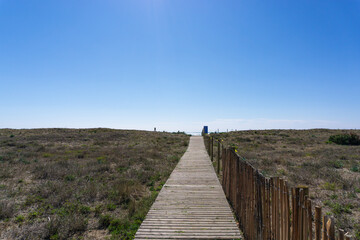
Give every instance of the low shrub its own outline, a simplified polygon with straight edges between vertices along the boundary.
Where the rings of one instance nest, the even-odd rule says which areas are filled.
[[[360,167],[355,165],[356,166],[352,166],[350,170],[354,172],[360,172]]]
[[[353,133],[348,133],[350,134],[343,134],[333,135],[329,137],[329,142],[332,142],[341,145],[360,145],[360,137],[357,135]]]
[[[325,205],[330,207],[332,211],[335,215],[338,215],[342,213],[351,213],[351,209],[354,207],[350,204],[342,204],[338,202],[326,201],[324,201],[324,203]]]
[[[75,180],[75,176],[73,175],[66,175],[64,179],[66,180],[64,181],[74,181]]]
[[[114,211],[116,209],[116,205],[111,203],[110,203],[106,205],[107,210],[110,211]]]
[[[25,217],[21,215],[19,215],[15,218],[15,222],[20,223],[24,221],[25,219]]]
[[[7,219],[7,218],[11,218],[13,216],[14,212],[15,208],[14,210],[14,205],[12,203],[4,201],[1,201],[0,204],[0,220]]]
[[[48,235],[45,239],[68,239],[74,234],[80,232],[84,232],[87,228],[88,223],[86,218],[83,215],[73,212],[68,214],[62,215],[58,215],[52,216],[50,221],[47,226],[47,229]]]
[[[335,191],[336,189],[337,188],[335,183],[333,183],[325,182],[322,186],[323,189],[328,190]]]
[[[330,164],[331,166],[337,169],[339,169],[343,167],[343,162],[339,160],[335,160],[337,161],[331,161]]]
[[[360,223],[359,223],[355,225],[355,235],[356,239],[360,239]]]
[[[110,226],[111,220],[112,222],[112,217],[110,215],[106,214],[107,215],[101,215],[99,219],[99,228],[101,229],[105,229]]]

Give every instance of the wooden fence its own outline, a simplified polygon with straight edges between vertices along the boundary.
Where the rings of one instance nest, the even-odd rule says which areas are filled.
[[[278,177],[264,177],[261,173],[245,160],[238,155],[234,149],[224,147],[222,141],[206,135],[204,137],[206,146],[212,161],[214,160],[214,144],[217,145],[217,162],[216,169],[219,174],[222,168],[222,186],[226,196],[230,203],[239,221],[240,228],[243,232],[245,239],[252,240],[258,239],[271,240],[348,240],[352,237],[346,234],[340,229],[336,233],[333,218],[322,214],[322,208],[317,206],[313,209],[312,202],[309,198],[309,187],[289,187],[287,181]]]

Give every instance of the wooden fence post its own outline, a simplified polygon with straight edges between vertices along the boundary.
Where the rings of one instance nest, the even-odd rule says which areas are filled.
[[[218,159],[217,170],[217,174],[221,173],[220,172],[220,141],[219,139],[217,143],[218,151]]]
[[[285,219],[286,221],[285,212],[285,208],[284,185],[284,179],[279,179],[279,183],[280,199],[279,204],[280,202],[280,208],[279,206],[280,214],[280,221],[281,225],[280,228],[280,234],[281,240],[286,240],[285,235],[286,235],[285,230],[286,232],[285,223],[286,225]]]
[[[240,225],[241,226],[243,230],[245,226],[245,219],[246,211],[246,207],[244,206],[245,202],[245,180],[244,163],[241,161],[239,161],[239,165],[240,185],[239,192],[240,190],[240,212],[239,210],[240,217],[239,219]]]
[[[234,201],[235,199],[234,207],[235,205],[234,209],[236,213],[237,217],[238,216],[240,201],[239,184],[240,186],[239,171],[239,167],[240,169],[239,162],[239,158],[235,153],[235,175],[234,173],[235,181],[235,185],[234,190],[235,188]]]
[[[227,153],[227,157],[226,155],[227,161],[226,159],[227,165],[227,180],[226,178],[227,186],[227,195],[228,199],[230,199],[231,183],[231,161],[230,163],[231,157],[231,150],[228,150]]]
[[[211,157],[210,155],[211,158],[212,163],[213,161],[213,148],[214,150],[213,145],[213,139],[215,138],[211,137],[210,140],[210,144],[211,148],[210,151],[211,149],[210,153]]]
[[[307,215],[308,229],[308,233],[309,239],[313,239],[312,221],[312,203],[310,199],[308,199],[307,202]]]
[[[317,206],[315,208],[315,240],[321,240],[321,222],[322,208]]]
[[[291,193],[286,181],[277,177],[266,178],[248,163],[240,158],[232,148],[224,148],[219,140],[216,140],[218,149],[218,174],[220,170],[220,163],[222,166],[222,184],[226,197],[230,202],[239,220],[239,224],[245,239],[268,240],[310,240],[314,237],[315,240],[348,240],[352,238],[342,230],[339,230],[338,238],[335,238],[335,228],[333,219],[326,216],[322,216],[322,207],[315,206],[315,216],[314,220],[315,232],[313,232],[312,207],[312,202],[309,198],[309,187],[301,187],[291,188]],[[209,138],[209,146],[211,146],[211,154],[213,157],[213,140]],[[220,148],[222,145],[222,151],[220,157]]]
[[[261,174],[259,174],[260,179],[261,193],[261,203],[262,207],[261,220],[262,221],[261,223],[262,239],[267,239],[267,235],[266,230],[267,232],[266,219],[266,211],[267,207],[266,200],[266,186],[265,181],[266,181],[265,177]]]
[[[276,177],[274,178],[275,182],[275,199],[274,197],[275,203],[275,212],[276,230],[276,234],[275,232],[276,239],[280,239],[280,231],[281,227],[280,214],[280,182],[278,177]]]
[[[345,237],[344,230],[340,229],[339,229],[339,238],[337,239],[342,240],[344,240],[344,235]]]
[[[244,189],[244,199],[243,208],[244,214],[243,221],[245,232],[246,232],[244,237],[247,238],[248,236],[248,232],[247,230],[249,222],[248,223],[248,218],[249,212],[248,214],[249,208],[248,209],[249,202],[248,195],[249,187],[248,182],[247,165],[245,164],[243,164],[243,173],[244,177],[243,178],[244,182],[243,187],[244,185],[243,191]]]
[[[264,227],[264,216],[263,212],[264,204],[263,198],[264,196],[262,176],[257,170],[257,182],[258,198],[257,203],[258,201],[258,238],[263,239],[264,239],[263,231]]]
[[[291,238],[292,240],[296,240],[296,225],[295,221],[296,209],[295,197],[296,193],[296,189],[292,187],[291,190],[291,207],[292,211],[291,220],[292,225],[291,230]]]
[[[328,238],[330,240],[335,240],[335,231],[334,222],[332,218],[329,218],[326,225]]]
[[[328,240],[328,238],[326,226],[328,218],[326,215],[324,217],[323,215],[322,230],[322,235],[323,233],[322,237],[322,240]]]
[[[290,198],[288,186],[287,182],[285,180],[285,197],[286,197],[285,201],[286,207],[285,206],[286,216],[286,232],[285,239],[289,239],[290,240],[291,235],[290,230]]]
[[[224,192],[226,193],[226,187],[227,189],[226,182],[226,160],[227,150],[228,149],[224,148],[222,150],[222,184]]]
[[[345,235],[345,240],[351,240],[353,238],[349,235]]]
[[[256,233],[256,229],[255,225],[256,221],[256,215],[255,210],[256,202],[256,198],[255,179],[254,181],[255,175],[255,169],[251,166],[250,165],[251,179],[251,216],[251,233],[252,231],[251,239],[255,239]]]
[[[205,137],[206,137],[207,142],[207,146],[208,154],[210,154],[210,139],[211,137],[206,135]]]
[[[300,188],[299,191],[299,201],[298,210],[299,216],[298,220],[299,228],[299,239],[302,240],[304,239],[304,226],[303,222],[304,214],[304,209],[303,205],[304,199],[304,192],[302,188]]]
[[[264,177],[265,181],[265,217],[265,224],[266,230],[265,237],[263,238],[267,239],[271,239],[271,227],[270,210],[270,192],[269,179],[265,178]]]
[[[270,182],[271,200],[271,239],[276,239],[275,233],[276,231],[276,221],[275,214],[276,216],[275,205],[275,193],[274,178],[272,177],[270,178]]]
[[[231,161],[230,159],[231,165],[231,180],[230,178],[231,184],[231,192],[230,199],[232,203],[233,208],[236,209],[236,178],[237,176],[235,167],[236,161],[235,151],[234,153],[232,150],[231,155]]]

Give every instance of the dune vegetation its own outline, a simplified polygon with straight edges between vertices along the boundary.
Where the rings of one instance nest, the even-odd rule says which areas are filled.
[[[188,146],[189,136],[183,133],[173,133],[121,130],[103,129],[40,129],[24,130],[0,129],[0,239],[131,239],[144,218],[156,196]]]
[[[222,139],[225,145],[233,147],[237,150],[238,154],[243,157],[266,176],[278,176],[287,180],[290,186],[306,185],[310,187],[310,196],[316,205],[323,206],[323,212],[334,217],[336,221],[336,226],[350,232],[355,239],[360,239],[360,152],[359,139],[360,131],[317,129],[310,130],[263,130],[239,131],[216,134],[211,134]]]

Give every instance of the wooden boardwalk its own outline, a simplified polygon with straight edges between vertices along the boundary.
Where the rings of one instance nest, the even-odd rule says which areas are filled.
[[[170,176],[147,215],[136,234],[135,240],[148,239],[240,239],[241,235],[217,177],[205,148],[202,137],[196,136],[191,137],[189,146],[186,152]]]

